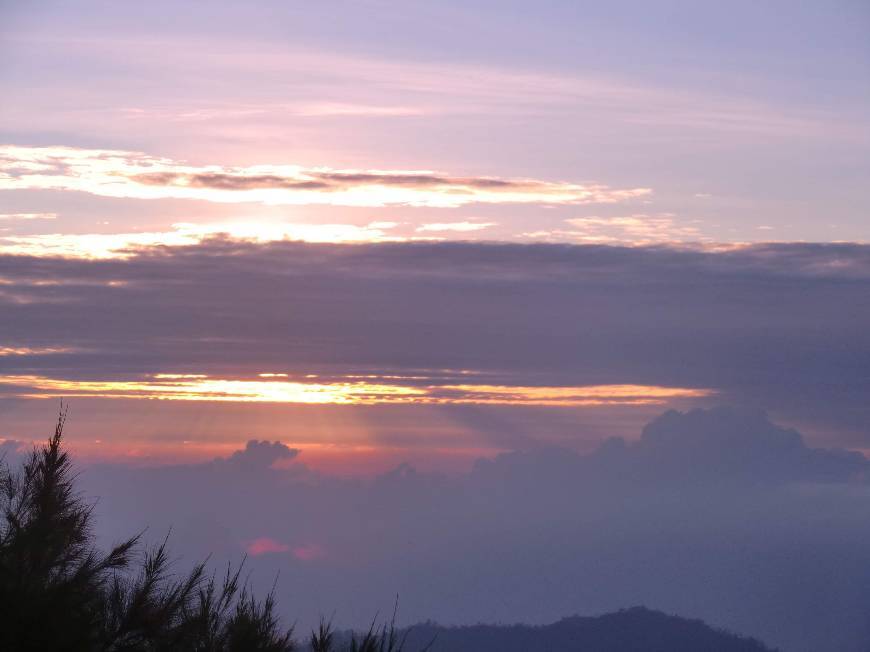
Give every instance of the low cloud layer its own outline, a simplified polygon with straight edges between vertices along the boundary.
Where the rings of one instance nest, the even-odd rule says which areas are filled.
[[[73,387],[110,390],[185,384],[195,393],[212,380],[230,393],[290,387],[293,382],[334,388],[349,382],[405,387],[411,398],[420,393],[455,399],[508,403],[526,397],[581,398],[593,387],[679,388],[685,400],[731,400],[766,407],[783,420],[802,427],[813,440],[859,448],[870,447],[867,373],[870,362],[870,247],[855,245],[767,245],[711,251],[587,246],[442,244],[317,245],[296,243],[249,244],[216,239],[197,246],[144,251],[125,260],[88,261],[0,255],[0,364],[6,415],[3,436],[25,439],[33,434],[15,415],[31,403],[18,395],[58,396]],[[461,411],[439,407],[444,417],[480,432],[489,446],[506,437],[517,408]],[[550,407],[563,423],[582,417],[581,405],[569,414],[566,407]],[[372,437],[382,430],[374,422],[366,421]]]
[[[572,613],[596,613],[640,603],[712,622],[796,652],[820,649],[866,650],[870,555],[867,551],[870,462],[855,452],[809,448],[798,432],[777,425],[754,409],[719,408],[682,413],[668,412],[653,420],[636,443],[610,439],[589,455],[558,448],[530,448],[480,460],[469,473],[455,476],[421,473],[406,464],[372,480],[339,479],[310,471],[305,456],[277,442],[250,442],[245,450],[205,464],[137,469],[114,465],[88,468],[81,477],[89,494],[102,496],[97,508],[107,542],[149,524],[149,537],[158,538],[171,526],[174,547],[187,562],[213,552],[216,564],[249,552],[254,581],[268,588],[278,572],[279,601],[287,618],[305,626],[334,611],[338,623],[363,626],[400,593],[400,614],[405,622],[432,618],[449,623],[488,621],[547,622]]]

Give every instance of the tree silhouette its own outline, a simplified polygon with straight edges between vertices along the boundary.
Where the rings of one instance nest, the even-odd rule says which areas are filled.
[[[206,575],[204,561],[179,578],[172,572],[166,542],[140,554],[140,536],[134,536],[103,553],[93,545],[92,508],[75,489],[71,462],[61,443],[67,414],[62,405],[54,435],[40,449],[34,449],[20,470],[12,471],[4,464],[0,470],[0,639],[0,651],[50,651],[161,652],[165,651],[218,652],[288,652],[296,649],[291,630],[282,629],[275,614],[274,591],[259,601],[240,579],[241,568],[228,567],[222,579]],[[349,643],[354,652],[399,652],[401,648],[393,623]],[[324,623],[311,637],[311,647],[320,652],[336,650],[331,627]],[[134,569],[134,556],[143,556],[139,569]]]

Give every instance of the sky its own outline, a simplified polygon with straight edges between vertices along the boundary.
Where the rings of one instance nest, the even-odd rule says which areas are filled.
[[[265,578],[282,568],[304,586],[327,586],[305,606],[285,590],[290,607],[343,611],[347,621],[363,624],[403,586],[409,619],[539,621],[643,603],[703,618],[799,651],[841,635],[841,650],[867,648],[867,561],[847,543],[863,537],[870,424],[870,10],[866,2],[480,2],[24,2],[0,0],[0,445],[12,459],[49,434],[61,399],[70,406],[68,441],[106,520],[106,538],[143,527],[124,515],[133,505],[158,533],[172,526],[186,555],[248,553]],[[389,544],[352,551],[323,512],[356,522],[374,541],[381,526]],[[816,560],[806,583],[829,604],[801,599],[787,577],[802,577],[801,555]],[[805,639],[800,623],[813,614],[820,620],[817,638]],[[684,458],[707,470],[703,478],[682,476]],[[367,588],[365,568],[382,569],[382,579]],[[436,521],[470,539],[432,529]],[[588,595],[571,586],[588,577]],[[762,606],[787,603],[787,615]],[[509,509],[525,493],[515,521]]]
[[[377,614],[390,613],[398,593],[400,625],[432,620],[444,623],[550,623],[570,614],[600,614],[640,604],[753,636],[785,652],[866,651],[869,629],[867,588],[870,583],[868,460],[859,453],[810,447],[799,432],[778,425],[756,409],[717,408],[661,414],[630,439],[610,438],[586,454],[554,447],[519,450],[481,459],[465,473],[429,473],[404,464],[367,481],[320,472],[306,464],[306,451],[273,442],[251,440],[233,453],[199,462],[136,466],[114,461],[89,466],[79,474],[80,490],[94,497],[97,532],[105,546],[141,530],[148,543],[159,543],[169,531],[172,553],[180,566],[209,555],[214,570],[247,554],[246,568],[258,593],[275,588],[280,614],[303,635],[323,616],[342,626],[368,627]],[[13,441],[0,445],[10,459],[21,454]],[[67,432],[79,429],[71,415]]]
[[[306,444],[325,466],[383,470],[404,457],[438,468],[465,468],[479,454],[512,448],[511,438],[553,440],[588,449],[605,434],[632,435],[659,409],[749,398],[820,440],[864,449],[866,413],[855,397],[866,389],[866,296],[870,127],[865,3],[555,3],[207,3],[3,2],[0,26],[0,82],[9,101],[0,103],[0,295],[5,303],[1,349],[6,437],[37,439],[47,399],[74,396],[88,437],[77,443],[87,457],[206,458],[254,436]],[[138,414],[141,426],[119,428],[118,414]],[[842,305],[854,318],[820,313]],[[685,290],[693,305],[673,304]]]

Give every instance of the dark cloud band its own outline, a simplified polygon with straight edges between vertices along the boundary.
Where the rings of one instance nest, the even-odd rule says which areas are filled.
[[[284,242],[261,245],[211,239],[200,246],[145,250],[129,259],[97,261],[3,256],[0,260],[3,347],[24,351],[54,350],[53,354],[0,356],[4,374],[107,380],[122,374],[207,373],[221,378],[261,373],[414,375],[421,370],[466,370],[486,374],[486,385],[539,385],[543,386],[634,385],[711,389],[721,396],[764,406],[851,446],[868,442],[870,379],[870,247],[858,245],[766,245],[718,251],[590,246],[439,244],[320,245]]]

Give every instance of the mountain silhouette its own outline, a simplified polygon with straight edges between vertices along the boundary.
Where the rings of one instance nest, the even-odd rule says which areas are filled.
[[[515,625],[481,625],[448,627],[426,622],[407,631],[406,648],[413,650],[422,649],[431,643],[430,652],[723,652],[774,652],[756,639],[743,637],[709,626],[702,621],[669,615],[642,607],[635,607],[595,617],[572,616],[544,626]]]

